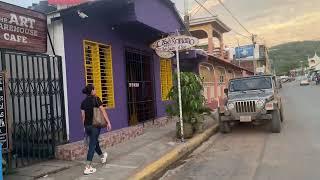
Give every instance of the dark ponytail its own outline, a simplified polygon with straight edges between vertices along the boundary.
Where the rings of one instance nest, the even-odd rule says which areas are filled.
[[[90,96],[92,92],[93,89],[94,91],[94,86],[90,84],[86,86],[82,91],[82,93],[88,95],[86,96]]]

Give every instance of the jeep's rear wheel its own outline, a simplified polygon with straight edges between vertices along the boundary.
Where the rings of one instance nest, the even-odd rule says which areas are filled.
[[[280,133],[281,131],[281,117],[280,112],[277,108],[276,110],[272,111],[271,129],[271,132],[274,133]]]

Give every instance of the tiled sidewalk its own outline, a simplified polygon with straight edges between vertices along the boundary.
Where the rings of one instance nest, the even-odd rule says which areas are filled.
[[[8,176],[4,179],[17,180],[21,180],[36,179],[41,172],[43,176],[47,170],[51,170],[47,176],[40,178],[43,180],[84,180],[88,179],[92,180],[115,179],[119,180],[123,179],[127,179],[132,175],[150,163],[156,160],[177,146],[180,142],[176,138],[176,124],[173,122],[164,127],[156,128],[146,128],[144,134],[133,139],[106,149],[109,154],[107,165],[101,165],[97,155],[95,155],[94,166],[98,168],[95,174],[87,176],[83,175],[84,161],[51,161],[37,165],[28,167],[22,171],[17,172],[14,176]],[[206,127],[212,126],[216,122],[211,118],[207,118]],[[51,172],[56,169],[54,173]]]

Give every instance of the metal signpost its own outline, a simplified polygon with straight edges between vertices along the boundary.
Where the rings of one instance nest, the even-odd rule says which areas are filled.
[[[180,66],[179,51],[189,49],[195,46],[199,43],[198,39],[194,37],[182,35],[177,35],[175,36],[169,36],[165,38],[159,40],[153,43],[151,46],[157,53],[160,57],[165,58],[170,58],[174,56],[174,52],[176,52],[177,68],[178,91],[179,107],[179,116],[181,137],[181,141],[184,142],[183,122],[182,109],[181,89],[180,72]]]

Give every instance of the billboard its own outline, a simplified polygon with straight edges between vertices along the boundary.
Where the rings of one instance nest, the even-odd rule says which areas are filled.
[[[235,48],[235,56],[236,60],[256,60],[259,55],[259,48],[255,47],[252,43],[251,45],[247,45],[241,46]]]
[[[24,8],[16,6],[2,2],[0,2],[0,47],[15,50],[32,52],[43,53],[47,52],[47,19],[46,15],[41,13]]]

